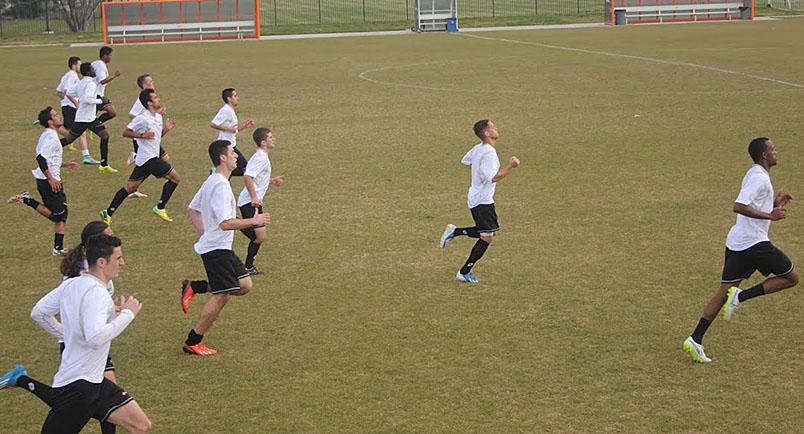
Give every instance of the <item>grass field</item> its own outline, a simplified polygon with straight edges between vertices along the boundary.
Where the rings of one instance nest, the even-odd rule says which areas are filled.
[[[749,302],[730,323],[715,321],[705,341],[713,365],[694,365],[680,349],[719,280],[725,235],[735,220],[731,208],[749,161],[746,143],[760,134],[774,138],[781,162],[772,172],[776,187],[804,201],[804,80],[804,19],[778,21],[251,42],[116,47],[111,68],[124,72],[106,91],[122,112],[135,99],[135,76],[151,72],[164,103],[179,125],[163,141],[183,179],[168,207],[175,223],[166,224],[149,213],[163,184],[150,179],[140,189],[152,198],[126,201],[114,218],[113,229],[123,239],[127,266],[115,283],[119,293],[139,296],[145,306],[131,327],[111,345],[119,380],[150,415],[156,433],[369,432],[800,432],[803,386],[801,287]],[[238,116],[273,128],[280,141],[272,157],[274,174],[285,175],[286,184],[266,197],[273,224],[257,265],[268,270],[248,296],[232,300],[204,341],[221,352],[210,359],[181,355],[180,346],[206,298],[194,300],[187,318],[180,312],[178,282],[185,277],[203,277],[202,264],[191,248],[197,237],[183,210],[208,172],[207,146],[214,136],[207,124],[220,106],[220,89],[234,85],[242,96]],[[49,256],[53,227],[27,207],[0,206],[0,287],[4,288],[0,330],[0,369],[24,362],[31,375],[49,382],[58,365],[57,344],[27,317],[35,301],[59,282],[58,261]],[[41,128],[30,124],[39,108],[57,101],[51,95],[69,54],[94,59],[97,48],[6,48],[3,117],[4,170],[0,173],[3,197],[34,188],[34,147]],[[485,281],[476,287],[458,283],[453,278],[472,245],[459,238],[441,252],[436,245],[445,223],[470,224],[465,202],[468,174],[458,160],[476,141],[470,131],[474,120],[495,119],[501,134],[498,151],[502,160],[517,154],[523,165],[498,185],[496,200],[503,231],[474,270]],[[62,175],[71,206],[67,245],[77,244],[79,229],[105,207],[128,173],[106,176],[86,167]],[[37,433],[48,408],[23,390],[0,391],[0,433]],[[804,261],[802,206],[793,201],[787,219],[773,224],[771,238],[799,265]],[[112,162],[120,167],[130,144],[120,136],[124,120],[110,121]],[[236,233],[235,250],[243,257],[246,238]],[[247,133],[242,133],[239,146],[251,156]],[[85,432],[98,432],[93,421]]]

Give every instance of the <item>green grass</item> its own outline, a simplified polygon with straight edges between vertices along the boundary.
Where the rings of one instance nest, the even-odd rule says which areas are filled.
[[[802,371],[800,322],[804,301],[798,288],[748,302],[729,324],[717,319],[705,340],[714,365],[694,365],[680,349],[719,280],[725,235],[735,218],[730,209],[749,161],[747,141],[762,134],[775,139],[781,162],[773,171],[775,185],[801,200],[804,89],[711,70],[449,34],[405,36],[116,47],[112,66],[125,74],[107,89],[119,109],[127,110],[135,95],[135,76],[148,71],[177,126],[163,141],[183,179],[167,209],[176,221],[170,225],[149,214],[163,183],[150,179],[141,188],[151,199],[127,201],[115,216],[113,228],[123,239],[127,266],[115,284],[121,294],[134,294],[144,302],[143,312],[111,346],[120,381],[150,415],[157,433],[366,432],[798,432],[801,428]],[[195,299],[186,318],[179,309],[178,281],[204,273],[192,246],[197,238],[183,210],[208,172],[205,148],[215,135],[207,124],[219,107],[219,91],[229,85],[242,95],[238,115],[273,128],[280,141],[272,156],[275,175],[285,175],[286,185],[267,194],[272,223],[258,265],[268,270],[248,296],[232,300],[205,340],[221,354],[208,360],[183,356],[178,349],[206,298]],[[478,36],[691,63],[802,84],[804,19],[780,21],[482,33]],[[26,207],[0,206],[0,287],[4,288],[0,333],[0,364],[25,363],[30,373],[48,383],[58,364],[56,343],[27,317],[35,301],[59,282],[58,261],[50,257],[51,225]],[[5,196],[33,188],[34,146],[41,129],[30,124],[38,109],[57,100],[50,95],[69,55],[92,58],[95,48],[5,48],[7,93],[19,96],[0,110],[5,123],[0,142],[6,144],[0,182]],[[468,173],[458,160],[475,142],[470,125],[485,116],[498,122],[500,158],[517,155],[524,164],[499,184],[496,199],[503,231],[475,269],[484,282],[476,287],[458,284],[453,277],[472,244],[459,238],[441,252],[436,243],[445,223],[471,224],[465,201]],[[104,177],[87,167],[63,174],[71,209],[67,245],[76,244],[80,227],[105,207],[128,173]],[[0,433],[37,433],[47,408],[23,390],[0,391]],[[771,238],[799,265],[804,259],[801,206],[793,201],[786,220],[774,223]],[[120,167],[130,144],[119,136],[125,121],[111,120],[111,160]],[[246,238],[236,233],[235,250],[243,256]],[[250,155],[247,132],[240,145]]]

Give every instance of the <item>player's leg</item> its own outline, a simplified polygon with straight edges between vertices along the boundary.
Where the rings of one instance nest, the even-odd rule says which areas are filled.
[[[117,211],[129,194],[137,190],[142,183],[148,176],[145,169],[139,166],[136,166],[125,186],[118,190],[107,208],[101,211],[101,215],[105,220],[107,215],[110,218]]]
[[[54,224],[54,243],[52,253],[55,257],[65,252],[64,247],[64,237],[68,215],[68,206],[64,186],[57,192],[53,192],[49,185],[46,181],[38,180],[37,186],[42,196],[44,207],[51,213],[48,217]]]
[[[101,162],[92,158],[88,147],[88,143],[87,134],[85,130],[79,137],[80,144],[82,155],[82,163],[89,165],[97,165]]]
[[[115,373],[115,368],[112,360],[110,356],[107,356],[107,360],[106,365],[103,377],[113,383],[117,384]],[[101,434],[116,434],[116,425],[108,420],[99,420],[101,430]]]
[[[113,411],[109,416],[107,421],[126,430],[129,433],[149,433],[152,427],[152,423],[136,401],[132,400],[121,407]]]
[[[52,212],[42,203],[36,200],[26,191],[20,193],[10,197],[6,202],[14,204],[21,203],[27,205],[45,218],[50,219]],[[48,191],[52,191],[50,185],[45,180],[37,180],[37,189],[40,193],[40,197],[44,197],[42,193],[43,189],[47,189]],[[40,187],[40,181],[44,182],[44,186]]]
[[[166,179],[159,201],[152,209],[153,214],[168,222],[173,221],[166,211],[165,208],[180,181],[180,177],[178,173],[168,162],[161,158],[156,157],[149,160],[145,165],[148,169],[150,173],[157,177]]]
[[[100,385],[96,385],[83,380],[79,380],[66,386],[55,389],[55,402],[47,416],[42,428],[42,434],[56,434],[79,433],[93,415],[99,394]]]
[[[478,236],[478,239],[472,248],[467,260],[456,275],[456,279],[470,283],[478,283],[479,281],[472,273],[472,269],[477,262],[481,259],[494,239],[499,228],[496,212],[493,204],[482,204],[471,209],[471,210]]]
[[[146,433],[150,431],[151,427],[151,423],[136,401],[124,390],[107,378],[104,378],[100,390],[97,407],[93,417],[101,422],[102,429],[111,431],[115,425],[122,427],[129,433]]]
[[[247,160],[243,154],[239,150],[236,146],[233,148],[237,156],[237,166],[232,172],[230,176],[243,176],[247,164]]]
[[[247,248],[247,254],[244,265],[245,269],[251,275],[255,275],[262,274],[262,271],[258,270],[254,265],[255,258],[258,253],[262,243],[266,237],[266,227],[260,227],[258,228],[247,228],[240,230],[250,241]],[[250,203],[240,207],[241,215],[243,219],[248,219],[253,217],[257,212],[262,213],[262,206],[260,206],[256,209]]]
[[[740,306],[744,302],[750,299],[783,290],[798,285],[799,277],[788,257],[779,249],[769,242],[761,242],[751,247],[745,251],[745,255],[756,269],[766,276],[773,275],[762,282],[745,290],[735,287],[729,289],[723,317],[728,320]]]
[[[98,116],[98,120],[102,123],[104,123],[116,117],[117,113],[115,106],[110,102],[107,103],[97,108],[99,109],[97,110],[105,112]]]
[[[97,118],[93,123],[92,131],[96,133],[100,140],[100,162],[99,171],[102,173],[117,173],[117,170],[111,167],[108,161],[109,145],[110,137],[108,132],[101,122],[100,124]]]

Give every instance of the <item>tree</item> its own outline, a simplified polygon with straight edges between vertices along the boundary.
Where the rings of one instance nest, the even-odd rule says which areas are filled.
[[[89,22],[93,15],[93,12],[101,2],[100,0],[51,0],[58,6],[64,20],[72,32],[82,32],[86,31]]]

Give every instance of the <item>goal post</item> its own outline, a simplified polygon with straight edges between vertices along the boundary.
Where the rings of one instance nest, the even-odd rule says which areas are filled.
[[[259,0],[128,0],[126,1],[107,1],[102,3],[102,13],[104,44],[117,44],[141,42],[156,42],[260,38]]]

